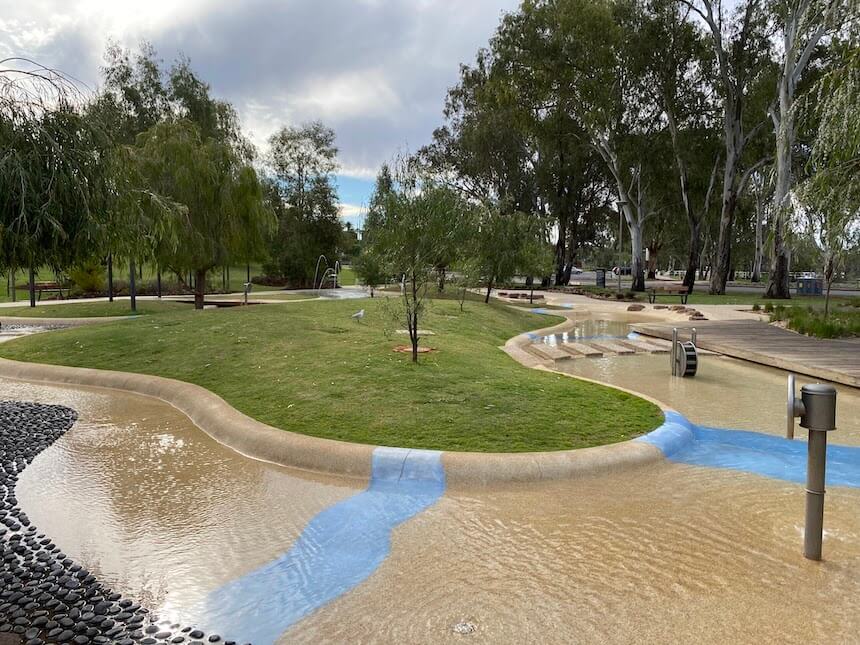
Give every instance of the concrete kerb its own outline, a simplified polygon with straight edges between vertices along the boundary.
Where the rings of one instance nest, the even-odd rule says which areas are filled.
[[[370,477],[373,446],[318,438],[278,429],[253,419],[235,409],[222,399],[203,387],[177,380],[154,376],[114,371],[20,362],[0,358],[0,376],[26,381],[63,385],[80,385],[121,390],[153,397],[172,405],[215,440],[247,457],[302,470],[366,479]]]
[[[270,426],[241,413],[215,394],[200,386],[168,378],[115,371],[21,362],[0,358],[0,376],[25,381],[62,385],[79,385],[120,390],[157,398],[175,407],[216,441],[247,457],[305,471],[368,479],[371,473],[373,452],[377,446],[339,441],[309,436]],[[656,445],[634,439],[604,446],[552,452],[506,453],[444,452],[442,457],[448,486],[481,485],[573,479],[634,468],[663,460],[665,455]],[[575,312],[558,311],[558,315],[567,318],[564,322],[511,338],[501,349],[526,367],[543,370],[612,388],[652,402],[665,412],[673,410],[661,402],[631,390],[553,370],[523,349],[523,345],[531,341],[529,334],[546,334],[563,331],[573,326],[570,316]],[[665,423],[653,432],[660,433]]]

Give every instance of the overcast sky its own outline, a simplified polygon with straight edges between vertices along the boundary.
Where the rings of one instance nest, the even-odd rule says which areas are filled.
[[[344,215],[353,215],[366,200],[378,166],[400,150],[413,150],[427,142],[434,128],[439,125],[446,89],[456,82],[460,63],[473,61],[477,49],[487,43],[503,12],[515,9],[519,0],[136,0],[0,0],[0,57],[25,56],[60,69],[95,87],[107,38],[133,48],[143,39],[153,43],[164,61],[172,61],[181,51],[190,57],[194,68],[212,85],[215,94],[234,103],[250,136],[259,145],[279,126],[318,118],[336,130],[342,168],[338,178]]]

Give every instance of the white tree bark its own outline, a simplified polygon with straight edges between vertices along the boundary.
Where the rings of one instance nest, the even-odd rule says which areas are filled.
[[[791,210],[789,197],[793,182],[792,171],[792,153],[796,137],[795,124],[796,88],[808,66],[812,54],[834,20],[844,0],[782,0],[780,7],[783,15],[779,25],[782,31],[783,45],[781,70],[777,83],[775,104],[771,106],[770,113],[776,139],[775,150],[776,179],[773,200],[773,245],[770,276],[766,293],[767,297],[790,298],[788,265],[789,255],[785,237]]]
[[[643,225],[648,216],[647,208],[645,202],[645,191],[641,184],[641,170],[637,168],[630,170],[629,185],[625,179],[627,174],[620,166],[617,154],[606,136],[600,135],[596,137],[595,147],[611,173],[615,182],[621,208],[627,225],[631,240],[631,267],[633,283],[632,287],[634,291],[644,291],[645,286],[644,273],[644,261],[642,253]]]

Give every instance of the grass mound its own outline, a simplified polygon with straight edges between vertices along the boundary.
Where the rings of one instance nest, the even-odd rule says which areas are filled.
[[[0,355],[11,359],[154,374],[194,383],[213,391],[242,412],[274,426],[314,436],[370,444],[446,450],[502,452],[543,451],[586,447],[626,440],[657,427],[663,418],[657,406],[619,391],[556,374],[526,369],[498,349],[510,336],[560,320],[497,304],[467,302],[463,313],[454,300],[435,300],[420,326],[435,332],[421,343],[439,350],[422,356],[417,366],[407,356],[391,350],[404,339],[393,331],[403,326],[391,313],[395,304],[388,299],[360,301],[315,301],[284,307],[270,305],[201,311],[177,310],[109,324],[59,331],[16,340],[0,346]],[[362,323],[353,322],[349,316],[362,307],[367,311]]]

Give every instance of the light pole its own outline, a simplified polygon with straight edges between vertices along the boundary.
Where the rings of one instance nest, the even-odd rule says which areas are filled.
[[[618,259],[618,292],[621,293],[621,283],[623,256],[622,250],[623,230],[623,209],[627,202],[619,200],[616,203],[619,213],[619,226]]]

